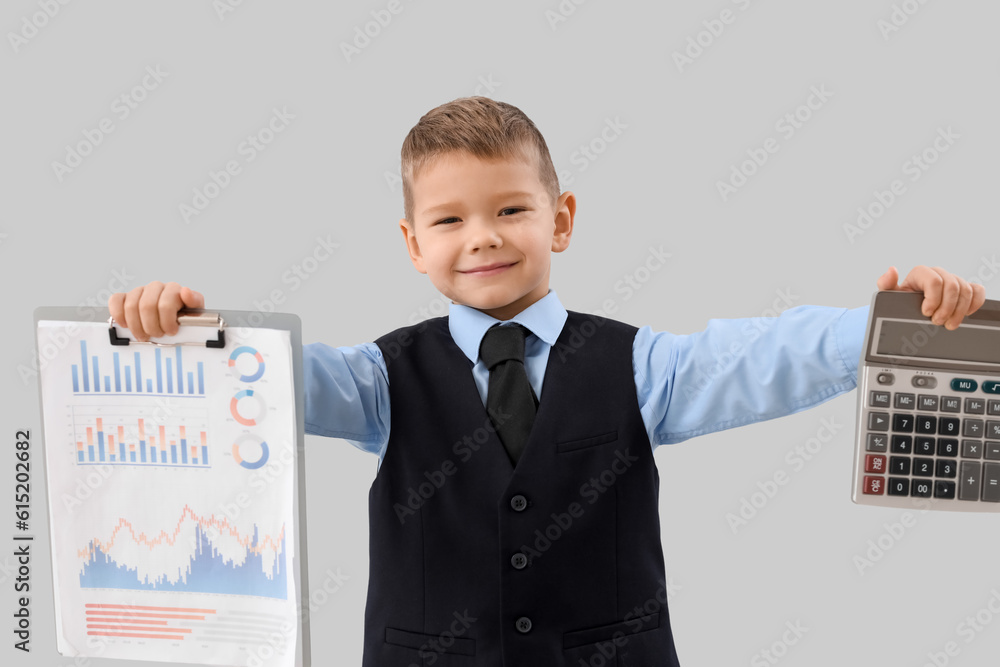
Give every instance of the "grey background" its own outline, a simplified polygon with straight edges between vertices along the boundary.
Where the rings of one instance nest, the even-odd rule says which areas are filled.
[[[703,329],[710,318],[760,317],[784,291],[800,304],[852,307],[868,304],[878,276],[894,264],[903,276],[917,264],[937,265],[985,284],[988,298],[1000,298],[995,277],[999,50],[995,32],[1000,6],[992,2],[930,3],[850,0],[826,4],[776,0],[654,3],[590,1],[579,6],[553,29],[547,16],[559,2],[401,2],[402,9],[349,63],[340,49],[389,2],[245,2],[220,15],[211,3],[70,2],[23,43],[11,43],[33,21],[43,23],[39,1],[15,0],[3,4],[0,262],[8,296],[1,391],[6,458],[0,491],[9,521],[0,532],[11,546],[14,430],[40,431],[35,379],[21,375],[34,356],[31,310],[40,305],[105,306],[116,272],[127,274],[124,290],[158,279],[179,282],[205,293],[207,307],[254,311],[278,290],[280,310],[301,316],[304,342],[355,345],[444,309],[441,295],[410,264],[401,238],[402,194],[397,182],[400,142],[422,114],[445,101],[479,93],[517,105],[545,135],[562,184],[579,198],[574,237],[568,252],[554,255],[551,286],[570,310],[595,311],[614,298],[617,319],[683,334]],[[923,513],[863,575],[854,564],[906,511],[856,506],[850,498],[854,390],[809,411],[658,448],[661,518],[672,622],[682,665],[770,665],[762,655],[795,622],[809,630],[778,661],[788,665],[923,665],[954,641],[950,665],[990,665],[1000,649],[1000,621],[987,609],[971,638],[961,627],[999,593],[997,516]],[[341,440],[310,437],[306,441],[310,583],[314,597],[337,570],[348,579],[311,612],[313,658],[318,664],[359,665],[368,570],[367,496],[377,459]],[[73,665],[55,652],[41,442],[34,437],[32,654],[15,652],[9,628],[1,654],[18,665]],[[239,160],[243,171],[188,224],[177,210],[229,160]],[[725,202],[715,185],[770,136],[781,148]],[[843,228],[897,177],[907,190],[864,234],[850,242]],[[725,518],[781,469],[791,480],[735,535]],[[903,172],[903,164],[949,126],[960,138],[914,183]],[[252,163],[237,151],[241,141],[267,124],[275,106],[296,116]],[[61,182],[52,167],[107,116],[115,129]],[[681,72],[673,56],[726,9],[734,20]],[[652,245],[673,254],[667,264],[627,298],[614,285],[643,264]],[[147,65],[168,74],[124,120],[113,111],[112,101],[141,82]],[[774,123],[806,101],[814,85],[833,94],[790,139]],[[797,472],[785,454],[816,436],[825,418],[844,427]],[[628,127],[582,170],[578,151],[615,118]],[[0,604],[9,627],[14,604],[12,547],[0,548]],[[318,236],[340,246],[298,285],[285,278],[318,248]],[[878,24],[904,5],[914,13],[886,39]],[[78,664],[123,664],[99,659]]]

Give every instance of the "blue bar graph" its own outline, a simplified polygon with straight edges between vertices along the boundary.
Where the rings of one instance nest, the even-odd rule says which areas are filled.
[[[72,391],[76,395],[101,393],[111,395],[129,395],[138,393],[155,395],[201,397],[205,396],[204,362],[199,361],[193,364],[196,368],[191,371],[192,362],[187,363],[189,370],[184,371],[181,346],[165,352],[157,347],[151,355],[134,352],[131,364],[123,363],[118,351],[112,351],[110,360],[104,359],[105,368],[113,368],[113,373],[101,376],[99,355],[88,355],[86,341],[80,341],[80,362],[71,366]],[[151,378],[155,374],[155,388]],[[147,380],[143,386],[144,375]],[[149,368],[154,364],[156,369]]]

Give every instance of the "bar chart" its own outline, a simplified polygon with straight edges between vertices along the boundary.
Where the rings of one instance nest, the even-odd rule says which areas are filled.
[[[102,405],[98,406],[73,406],[72,413],[77,465],[124,465],[210,468],[212,463],[209,455],[207,417],[204,408],[170,408],[167,416],[162,408]]]
[[[192,370],[185,370],[183,360],[183,346],[176,346],[165,352],[158,347],[151,351],[147,350],[122,353],[111,351],[110,358],[87,354],[87,341],[80,340],[80,364],[72,363],[71,372],[73,391],[74,395],[125,395],[205,397],[205,370],[201,361],[197,362]]]

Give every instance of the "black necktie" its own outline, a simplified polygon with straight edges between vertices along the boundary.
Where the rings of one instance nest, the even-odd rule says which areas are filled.
[[[524,366],[524,352],[527,330],[519,324],[503,326],[497,324],[487,330],[481,342],[480,358],[489,371],[487,402],[487,411],[501,441],[515,467],[524,448],[535,417],[537,401],[528,379]]]

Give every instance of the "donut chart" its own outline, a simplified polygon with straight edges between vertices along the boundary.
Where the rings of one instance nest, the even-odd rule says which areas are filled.
[[[256,436],[249,434],[244,434],[236,439],[232,447],[232,454],[235,461],[244,468],[252,470],[260,468],[265,465],[269,457],[269,449],[267,443]],[[241,443],[252,443],[257,445],[260,450],[260,454],[258,458],[252,461],[244,458],[241,454]]]
[[[262,398],[252,390],[247,389],[237,392],[231,400],[230,405],[231,415],[241,424],[247,426],[257,425],[264,417],[267,408]],[[257,406],[256,411],[247,413],[247,407],[252,404]],[[249,414],[253,416],[243,416]]]
[[[254,382],[261,378],[265,369],[265,364],[261,354],[255,349],[249,346],[240,346],[233,351],[230,356],[228,361],[228,365],[232,373],[242,382]],[[237,366],[237,359],[243,355],[250,355],[258,362],[257,370],[252,374],[242,374]]]

